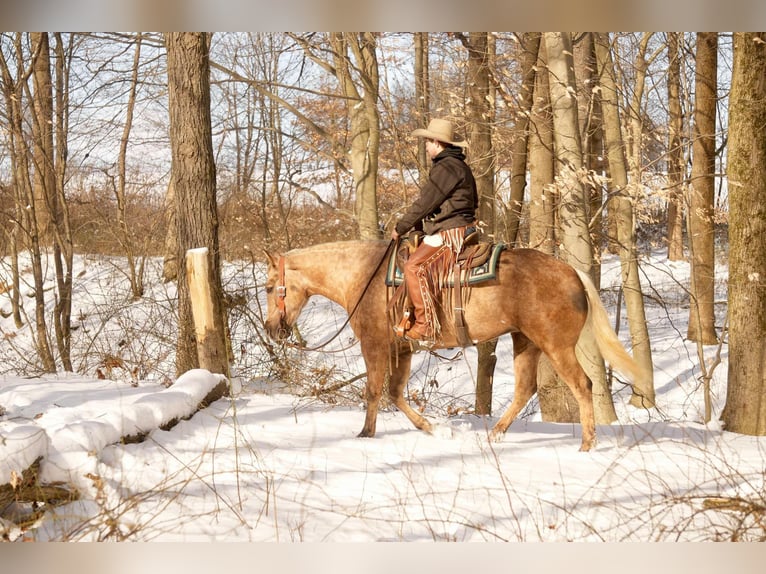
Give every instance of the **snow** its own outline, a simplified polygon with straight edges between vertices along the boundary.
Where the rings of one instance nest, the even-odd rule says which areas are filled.
[[[231,316],[235,355],[232,394],[189,416],[222,376],[196,369],[172,380],[172,287],[151,279],[143,299],[130,300],[118,258],[77,257],[74,311],[81,324],[73,339],[73,359],[81,374],[30,375],[21,368],[21,357],[32,355],[29,328],[16,329],[10,317],[1,319],[0,432],[0,483],[6,483],[41,456],[41,480],[67,483],[81,491],[80,500],[51,508],[34,526],[23,531],[1,524],[6,539],[45,541],[123,540],[177,542],[210,541],[282,542],[537,541],[687,541],[764,538],[764,511],[745,513],[745,502],[765,508],[766,438],[727,433],[717,421],[724,403],[728,354],[725,343],[711,380],[713,422],[703,424],[704,391],[696,346],[684,340],[688,310],[688,264],[667,262],[661,253],[648,253],[641,262],[655,372],[658,408],[638,410],[629,405],[630,388],[616,380],[614,389],[618,423],[597,426],[598,444],[592,452],[580,453],[580,425],[543,423],[534,399],[498,444],[488,441],[488,432],[514,394],[510,339],[499,340],[492,417],[470,415],[476,368],[476,349],[417,355],[407,394],[437,426],[431,436],[415,429],[402,414],[387,406],[380,411],[375,439],[356,438],[365,417],[360,382],[348,386],[332,400],[321,400],[319,391],[336,380],[347,380],[364,371],[357,345],[349,330],[318,354],[278,348],[302,384],[280,377],[258,331],[244,318],[261,314],[263,268],[235,262],[226,263],[227,290],[247,293],[247,305]],[[332,337],[346,319],[341,309],[323,298],[313,298],[303,313],[299,327],[309,347]],[[602,298],[614,319],[620,262],[608,255],[603,265]],[[114,368],[107,379],[96,378],[97,363],[86,351],[117,354],[141,370]],[[718,263],[717,300],[725,300],[726,266]],[[705,364],[711,364],[718,347],[704,347]],[[619,337],[629,346],[624,310]],[[11,304],[4,296],[0,302],[4,318]],[[149,273],[159,273],[160,263],[153,261]],[[721,325],[726,305],[717,305]],[[140,436],[141,442],[120,440]]]

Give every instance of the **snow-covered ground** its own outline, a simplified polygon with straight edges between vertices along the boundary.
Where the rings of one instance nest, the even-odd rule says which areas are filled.
[[[119,259],[79,257],[75,269],[73,364],[79,374],[35,375],[24,362],[34,355],[29,328],[16,329],[10,317],[0,318],[0,409],[0,483],[40,456],[43,479],[71,483],[83,494],[80,500],[50,509],[36,525],[23,532],[6,522],[5,538],[37,540],[404,542],[409,541],[688,541],[766,537],[765,439],[724,432],[717,421],[725,399],[727,345],[712,376],[713,423],[703,424],[704,391],[696,346],[684,340],[688,316],[688,264],[670,262],[656,252],[641,261],[655,371],[657,409],[637,410],[627,404],[629,389],[616,382],[614,399],[620,422],[598,426],[598,446],[590,453],[579,453],[580,425],[543,423],[534,399],[499,444],[487,441],[487,432],[513,395],[511,339],[499,340],[493,418],[470,415],[477,359],[474,348],[418,356],[407,393],[438,426],[431,436],[414,429],[403,414],[387,407],[380,413],[376,438],[356,439],[364,419],[360,380],[323,399],[321,390],[365,372],[350,331],[335,341],[324,354],[268,348],[258,322],[263,268],[243,263],[226,264],[226,290],[246,296],[232,312],[236,380],[232,394],[187,419],[182,418],[219,378],[204,371],[191,371],[174,381],[172,351],[174,343],[173,286],[156,282],[160,262],[150,261],[146,296],[131,300]],[[328,300],[313,298],[302,316],[299,328],[310,346],[332,336],[346,316]],[[603,298],[614,319],[620,263],[608,256],[603,264]],[[717,300],[725,301],[726,266],[720,264]],[[124,364],[105,372],[107,356],[120,358]],[[712,362],[718,348],[704,347],[705,361]],[[144,436],[142,442],[119,443],[123,436]],[[620,336],[629,347],[623,309]],[[167,431],[159,428],[177,416],[183,419]],[[7,297],[0,296],[4,317],[11,308]],[[725,305],[719,304],[719,325],[723,324]]]

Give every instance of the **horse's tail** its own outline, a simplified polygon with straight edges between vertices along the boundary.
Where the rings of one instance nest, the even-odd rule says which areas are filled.
[[[580,270],[576,270],[584,286],[589,304],[589,312],[588,319],[591,324],[597,345],[603,357],[612,367],[635,383],[646,379],[646,374],[640,366],[627,352],[617,337],[609,322],[608,316],[595,286],[589,276]]]

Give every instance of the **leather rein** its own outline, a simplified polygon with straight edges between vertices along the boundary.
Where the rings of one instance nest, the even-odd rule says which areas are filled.
[[[345,321],[334,335],[322,344],[312,348],[308,348],[293,344],[285,343],[287,345],[298,348],[305,351],[315,351],[321,349],[337,338],[349,323],[351,319],[357,310],[364,296],[378,271],[385,261],[395,240],[390,240],[388,245],[381,259],[373,271],[357,301]],[[276,289],[277,307],[280,318],[280,323],[287,332],[286,317],[286,306],[285,302],[287,291],[285,276],[285,256],[280,254],[277,266],[278,273]]]

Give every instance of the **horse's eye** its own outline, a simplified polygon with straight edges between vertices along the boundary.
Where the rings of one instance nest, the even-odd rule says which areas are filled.
[[[267,294],[269,294],[273,292],[274,288],[273,286],[266,286],[265,290]]]

